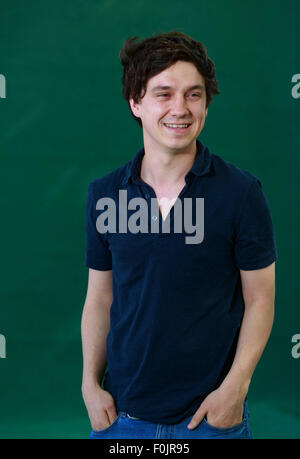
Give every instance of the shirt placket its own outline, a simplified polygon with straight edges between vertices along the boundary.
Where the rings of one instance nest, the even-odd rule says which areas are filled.
[[[162,230],[163,224],[167,225],[167,221],[163,222],[162,214],[159,209],[158,204],[157,198],[154,190],[151,186],[139,179],[138,181],[142,191],[143,196],[147,200],[148,208],[148,216],[149,232],[151,232],[154,238],[159,240],[164,239],[169,236],[173,229],[174,215],[174,209],[175,203],[171,208],[167,217],[169,220],[169,227],[170,231],[163,232]],[[191,179],[191,174],[187,174],[185,178],[185,185],[181,191],[177,199],[181,199],[186,194],[190,187]],[[156,199],[156,204],[154,207],[154,211],[151,203],[151,199]],[[157,228],[158,232],[153,232],[151,229],[151,219],[152,221],[152,227]]]

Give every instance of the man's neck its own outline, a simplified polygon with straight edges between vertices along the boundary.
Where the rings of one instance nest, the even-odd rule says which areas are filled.
[[[196,141],[194,144],[181,151],[169,151],[158,148],[152,148],[148,145],[144,144],[144,148],[145,154],[142,161],[140,175],[142,180],[155,187],[175,186],[179,183],[184,181],[185,176],[192,166],[194,162],[197,150]]]

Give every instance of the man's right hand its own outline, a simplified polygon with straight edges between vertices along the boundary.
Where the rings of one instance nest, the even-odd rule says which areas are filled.
[[[109,392],[104,390],[97,384],[96,385],[82,386],[82,393],[85,404],[87,409],[91,424],[93,430],[101,430],[109,427],[117,417],[117,414],[114,400],[112,396]]]

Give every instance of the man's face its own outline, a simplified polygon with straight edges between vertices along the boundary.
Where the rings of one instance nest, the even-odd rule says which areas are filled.
[[[141,118],[143,126],[144,143],[152,148],[162,148],[169,151],[176,150],[184,150],[194,143],[203,128],[207,113],[206,102],[205,80],[194,65],[189,62],[179,61],[159,74],[149,79],[147,86],[145,95],[138,104],[130,98],[130,105],[134,115]],[[183,127],[180,125],[188,125]]]

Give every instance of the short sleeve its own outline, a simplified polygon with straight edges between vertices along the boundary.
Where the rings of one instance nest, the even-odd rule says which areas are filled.
[[[102,234],[97,231],[96,224],[97,215],[96,214],[96,201],[94,197],[94,191],[93,182],[91,182],[89,186],[86,206],[85,223],[86,243],[85,252],[84,265],[90,268],[98,270],[112,270],[112,260],[110,251],[107,243],[104,239]]]
[[[234,251],[236,264],[239,269],[246,270],[253,270],[266,267],[276,261],[277,257],[277,250],[274,231],[270,209],[265,195],[263,191],[261,182],[256,178],[250,187],[246,199],[242,208],[239,213],[239,217],[236,226]]]

